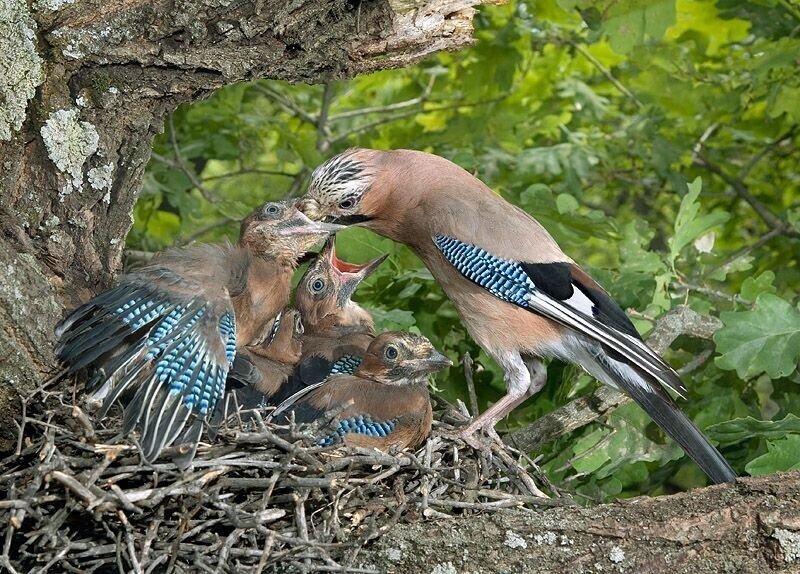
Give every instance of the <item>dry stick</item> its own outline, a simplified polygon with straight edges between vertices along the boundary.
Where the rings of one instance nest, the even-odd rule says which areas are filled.
[[[27,399],[21,396],[22,411],[21,420],[18,424],[16,420],[14,422],[18,429],[17,446],[16,444],[15,455],[19,456],[21,452],[27,415]]]

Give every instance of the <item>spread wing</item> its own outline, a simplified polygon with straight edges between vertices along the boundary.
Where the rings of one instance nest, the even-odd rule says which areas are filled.
[[[236,319],[224,277],[205,277],[194,271],[198,264],[213,265],[220,261],[208,260],[211,250],[195,250],[188,269],[177,264],[177,257],[166,258],[124,278],[119,286],[103,293],[77,309],[57,326],[57,355],[71,374],[88,367],[95,373],[86,388],[103,402],[99,415],[103,417],[114,403],[119,402],[125,407],[122,432],[140,429],[142,456],[149,461],[155,459],[162,449],[178,441],[197,444],[208,417],[225,391],[225,381],[236,352]],[[191,462],[194,452],[193,447],[186,462]]]

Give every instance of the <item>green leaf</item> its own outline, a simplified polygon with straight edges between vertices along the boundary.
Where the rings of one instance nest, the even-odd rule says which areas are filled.
[[[745,470],[752,476],[757,476],[776,472],[794,470],[800,469],[800,461],[797,456],[800,451],[800,434],[792,434],[781,439],[768,441],[767,446],[768,452],[752,460],[745,466]]]
[[[775,98],[774,103],[770,110],[769,115],[774,118],[778,117],[785,113],[795,122],[800,121],[800,87],[792,87],[783,85]]]
[[[757,277],[750,276],[746,278],[742,284],[740,291],[740,296],[747,301],[754,301],[763,293],[776,293],[776,288],[773,284],[775,277],[774,272],[768,270],[762,273]]]
[[[616,52],[624,54],[630,52],[633,48],[642,44],[648,39],[658,40],[671,25],[675,23],[676,14],[675,0],[622,0],[611,3],[603,28],[608,36],[610,45]]]
[[[572,195],[565,193],[561,193],[556,198],[556,204],[559,214],[569,214],[573,213],[578,210],[579,205],[576,199]]]
[[[791,304],[777,296],[769,293],[764,293],[759,296],[753,309],[740,312],[723,312],[720,317],[724,325],[714,336],[720,356],[716,358],[716,363],[721,369],[736,370],[739,378],[748,379],[765,372],[772,379],[789,376],[795,369],[800,358],[800,313]]]
[[[676,218],[673,237],[669,240],[670,250],[669,260],[673,267],[675,261],[682,250],[689,244],[715,226],[725,222],[730,218],[729,214],[721,211],[716,211],[709,214],[699,215],[700,205],[697,200],[702,188],[702,179],[698,176],[693,182],[687,185],[688,191],[681,202],[678,214]]]
[[[777,439],[793,433],[800,434],[800,418],[793,414],[789,414],[779,421],[759,420],[752,417],[739,418],[712,425],[706,429],[708,436],[723,445],[734,444],[753,438]]]

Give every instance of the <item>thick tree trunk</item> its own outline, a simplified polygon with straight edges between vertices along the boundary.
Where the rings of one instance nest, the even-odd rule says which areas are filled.
[[[455,574],[465,572],[489,572],[565,574],[623,572],[646,574],[797,573],[800,568],[800,471],[760,478],[743,479],[738,483],[656,498],[642,497],[609,504],[582,508],[562,507],[533,512],[515,511],[399,526],[380,539],[376,546],[361,556],[361,562],[381,572],[393,573]]]
[[[433,51],[458,47],[470,42],[473,7],[478,0],[21,0],[0,0],[0,259],[0,452],[13,436],[18,393],[30,391],[53,367],[53,328],[65,308],[108,284],[120,267],[121,254],[154,135],[162,130],[164,116],[179,104],[204,97],[217,88],[233,82],[261,77],[312,82],[349,77],[362,72],[406,65]]]

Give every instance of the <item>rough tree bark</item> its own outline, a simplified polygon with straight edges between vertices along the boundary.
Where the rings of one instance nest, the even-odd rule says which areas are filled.
[[[120,267],[122,250],[154,135],[162,130],[164,116],[179,104],[204,97],[217,88],[238,81],[262,77],[317,83],[373,70],[407,65],[434,51],[459,47],[471,42],[473,8],[477,0],[0,0],[0,271],[0,451],[5,450],[13,436],[18,394],[31,390],[53,367],[53,327],[67,306],[109,284]]]
[[[383,572],[401,574],[448,574],[484,572],[568,574],[596,574],[614,572],[627,572],[639,574],[755,574],[800,572],[800,472],[742,480],[738,483],[656,498],[641,497],[609,504],[580,508],[570,507],[552,508],[536,512],[505,511],[501,513],[418,523],[396,527],[361,557],[362,564]]]

